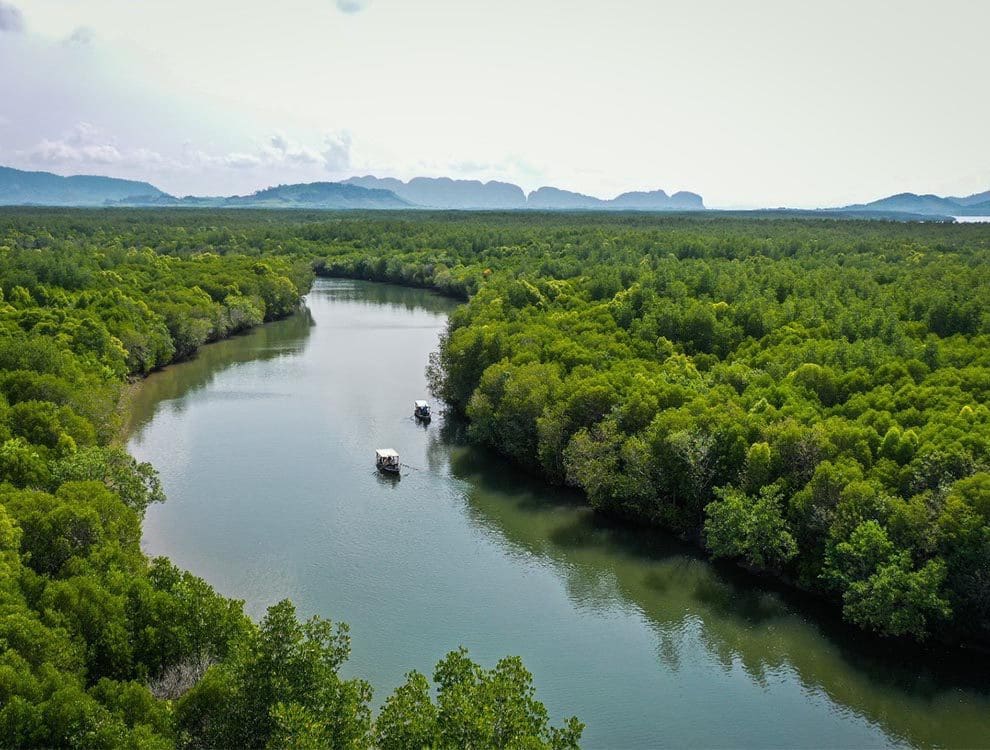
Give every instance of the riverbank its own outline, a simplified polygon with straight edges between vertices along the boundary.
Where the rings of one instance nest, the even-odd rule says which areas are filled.
[[[308,290],[300,295],[296,309],[286,315],[267,321],[262,321],[252,326],[228,333],[222,337],[201,344],[191,353],[179,359],[173,360],[162,366],[140,376],[126,379],[122,385],[115,413],[115,420],[117,424],[111,444],[120,447],[124,446],[137,425],[133,423],[134,417],[133,401],[136,394],[140,392],[144,381],[170,368],[184,364],[199,357],[209,348],[238,337],[250,335],[260,328],[274,324],[305,312],[304,298]]]
[[[974,436],[954,444],[970,414],[983,426],[987,416],[969,404],[980,396],[963,382],[937,398],[944,383],[932,336],[912,360],[903,350],[917,333],[908,310],[886,321],[886,336],[821,326],[826,305],[818,291],[845,273],[851,284],[871,284],[875,274],[899,274],[900,284],[916,284],[920,272],[872,251],[903,230],[867,225],[858,247],[871,261],[851,269],[829,255],[804,251],[797,260],[784,250],[744,273],[778,276],[790,290],[795,273],[813,274],[820,280],[796,293],[809,313],[799,313],[784,298],[763,299],[763,283],[751,280],[739,291],[740,258],[724,259],[725,247],[701,250],[722,237],[698,233],[683,256],[639,255],[623,247],[621,261],[596,247],[592,270],[573,263],[590,252],[577,244],[554,255],[526,246],[488,248],[485,253],[400,251],[368,256],[352,250],[315,263],[318,272],[397,282],[467,297],[432,368],[434,384],[448,402],[471,418],[473,438],[556,484],[581,486],[594,508],[662,527],[703,544],[713,555],[738,559],[746,568],[818,594],[863,629],[893,638],[984,648],[990,643],[990,626],[978,581],[980,526],[978,497],[987,442]],[[917,504],[942,504],[950,489],[966,506],[969,535],[963,547],[951,541],[955,519],[935,511],[927,529],[914,528]],[[660,283],[688,286],[700,272],[713,280],[695,297],[665,297],[649,287]],[[886,550],[867,571],[832,549],[841,544]],[[774,332],[771,318],[809,317],[796,328],[812,337],[803,345]],[[941,364],[949,380],[978,350],[956,337],[951,361]],[[847,513],[862,526],[833,533],[827,528]],[[839,510],[840,494],[860,486],[851,508]],[[891,401],[886,387],[911,394],[911,406]],[[960,412],[925,407],[939,398],[950,398]],[[550,230],[546,234],[586,239],[579,230]],[[834,242],[847,227],[817,228]],[[767,233],[789,236],[792,226],[766,225]],[[979,251],[979,235],[972,235],[961,256]],[[872,382],[867,373],[881,361],[881,382]],[[748,223],[734,240],[748,249]],[[849,321],[875,315],[876,306],[867,306]],[[632,245],[652,235],[629,231]],[[854,308],[865,303],[852,297],[841,304]],[[883,590],[890,601],[874,607]],[[725,290],[712,292],[716,277]],[[745,355],[726,353],[743,345]]]
[[[464,443],[460,431],[440,413],[425,430],[411,416],[412,403],[424,390],[423,366],[455,306],[422,290],[342,280],[320,280],[309,297],[311,325],[294,318],[217,345],[200,358],[153,375],[137,405],[144,416],[129,445],[135,456],[158,465],[170,502],[150,509],[144,548],[200,572],[226,595],[247,600],[247,612],[258,613],[275,597],[291,595],[303,614],[333,615],[351,624],[354,635],[351,667],[385,696],[415,664],[429,663],[458,642],[487,664],[508,652],[522,655],[553,718],[573,711],[588,724],[584,745],[589,748],[654,748],[659,736],[673,745],[814,747],[824,735],[845,746],[973,746],[986,731],[990,707],[978,669],[965,663],[928,661],[865,638],[802,598],[765,580],[759,585],[732,565],[715,565],[666,534],[610,521],[591,511],[577,492],[549,486],[489,452]],[[373,449],[394,446],[410,468],[398,483],[380,482],[373,466]]]

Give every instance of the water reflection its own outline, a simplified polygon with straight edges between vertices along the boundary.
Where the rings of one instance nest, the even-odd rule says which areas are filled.
[[[132,388],[126,401],[123,434],[140,442],[144,428],[166,402],[176,414],[181,414],[185,409],[190,397],[208,387],[220,373],[238,364],[290,357],[303,349],[316,323],[308,307],[304,304],[292,317],[250,330],[237,336],[202,347],[193,358],[165,368]],[[226,392],[222,398],[258,398],[272,394]]]
[[[203,350],[197,359],[153,375],[134,395],[132,451],[160,469],[170,501],[149,511],[145,527],[145,548],[194,570],[229,595],[245,599],[253,615],[287,595],[306,613],[348,620],[355,634],[350,669],[372,681],[381,697],[411,668],[425,669],[459,642],[487,662],[511,652],[523,655],[555,720],[572,711],[588,723],[586,747],[728,746],[988,746],[990,733],[985,661],[975,664],[934,663],[853,634],[817,603],[726,566],[711,566],[695,549],[672,538],[594,516],[575,493],[548,487],[496,458],[464,444],[463,425],[438,413],[425,432],[412,417],[412,400],[423,396],[423,369],[452,303],[420,290],[337,280],[317,283],[305,314]],[[396,447],[405,465],[400,483],[373,470],[373,449]]]
[[[862,637],[845,626],[819,604],[728,567],[711,565],[693,548],[665,534],[646,531],[593,515],[572,492],[535,485],[533,479],[488,453],[464,446],[460,427],[450,427],[436,437],[431,455],[449,455],[452,473],[466,484],[468,509],[474,523],[521,552],[541,556],[565,579],[569,595],[578,607],[599,611],[632,606],[646,617],[655,634],[657,661],[673,673],[681,669],[684,658],[699,643],[725,673],[740,667],[753,682],[766,688],[771,678],[792,675],[809,695],[823,695],[836,705],[882,727],[892,741],[923,747],[985,747],[990,745],[990,697],[987,693],[987,660],[983,657],[927,656]]]
[[[427,290],[402,287],[386,284],[379,284],[354,280],[333,279],[331,280],[320,280],[314,290],[313,294],[326,294],[327,284],[332,284],[332,294],[335,301],[344,302],[358,308],[379,308],[384,305],[397,310],[404,310],[408,312],[423,311],[435,313],[448,313],[456,303]]]

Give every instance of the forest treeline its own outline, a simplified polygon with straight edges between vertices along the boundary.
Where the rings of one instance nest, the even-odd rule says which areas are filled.
[[[644,215],[254,212],[15,209],[0,213],[0,746],[141,747],[503,747],[574,747],[582,731],[575,719],[553,728],[518,659],[486,670],[454,650],[427,676],[414,672],[373,717],[368,684],[339,676],[350,640],[345,627],[317,619],[301,623],[289,602],[276,604],[258,624],[201,580],[140,552],[140,523],[146,505],[164,499],[155,472],[114,445],[119,396],[126,381],[193,353],[200,345],[294,311],[314,272],[433,288],[466,301],[454,314],[429,371],[436,393],[469,418],[471,436],[554,482],[579,486],[595,509],[673,530],[721,556],[833,599],[849,622],[886,636],[990,644],[990,226]]]
[[[594,508],[673,530],[704,545],[711,553],[832,598],[848,622],[886,636],[990,644],[990,226],[816,220],[492,215],[304,227],[299,234],[331,245],[316,261],[317,272],[431,287],[470,300],[454,313],[430,372],[435,392],[470,420],[469,435],[552,481],[580,487]]]
[[[290,602],[274,604],[259,624],[244,615],[241,602],[222,598],[206,582],[160,558],[149,561],[140,550],[141,524],[147,505],[165,500],[156,472],[117,446],[120,397],[127,381],[194,354],[201,345],[293,313],[312,279],[312,250],[301,251],[293,237],[302,228],[297,219],[190,212],[0,210],[0,747],[143,748],[420,748],[491,747],[576,748],[582,726],[573,718],[554,728],[533,692],[531,677],[517,658],[506,658],[489,670],[474,663],[464,651],[453,651],[438,663],[431,679],[413,671],[373,717],[369,684],[339,675],[351,644],[346,626],[318,618],[301,622]]]

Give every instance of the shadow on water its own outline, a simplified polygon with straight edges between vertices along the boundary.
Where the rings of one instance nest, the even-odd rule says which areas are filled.
[[[391,490],[396,489],[401,480],[401,475],[396,473],[387,473],[376,470],[374,472],[378,484]]]
[[[425,311],[435,313],[448,313],[459,304],[456,300],[444,297],[430,290],[357,280],[321,278],[311,294],[331,294],[335,300],[359,307],[379,308],[383,305],[408,311]]]
[[[434,492],[450,488],[458,528],[465,520],[501,552],[536,562],[562,584],[568,604],[585,613],[631,615],[656,657],[643,671],[676,674],[675,686],[689,697],[676,706],[699,705],[697,715],[678,721],[705,721],[720,701],[740,695],[735,677],[778,693],[762,705],[784,712],[817,702],[818,706],[801,714],[826,729],[843,723],[821,720],[823,703],[830,712],[859,717],[885,731],[887,743],[931,747],[990,747],[990,693],[986,658],[935,658],[863,636],[842,624],[831,607],[728,565],[712,564],[695,548],[672,537],[594,514],[577,493],[547,485],[488,452],[465,445],[463,423],[437,415],[424,435],[417,429],[409,446],[426,444],[425,467],[410,467],[410,481],[400,483],[377,472],[370,484],[410,498],[420,489],[435,509]],[[319,346],[354,345],[376,330],[423,327],[422,310],[441,316],[457,304],[434,294],[362,281],[320,281],[308,297],[321,326],[315,334],[310,311],[202,349],[196,359],[155,374],[134,391],[130,432],[137,439],[158,410],[194,413],[189,404],[226,369],[245,367],[243,380],[235,372],[222,388],[209,388],[208,399],[280,397],[292,389],[314,387],[311,381],[296,381],[299,353],[320,354]],[[364,353],[333,349],[313,358],[319,367],[319,404],[328,378],[339,368],[338,395],[345,403],[354,380],[363,380],[353,390],[362,393],[365,367],[380,367],[378,354],[370,343]],[[664,696],[603,696],[605,703],[641,700],[646,707],[665,698]],[[754,715],[747,744],[760,746],[762,718]],[[217,425],[189,419],[187,427],[198,436]],[[249,363],[263,359],[273,364],[260,375],[249,370]],[[385,435],[410,425],[383,420]],[[273,466],[292,457],[292,444],[272,460]],[[273,563],[277,591],[288,585],[277,577],[287,572]],[[360,553],[367,549],[363,541],[343,550]],[[672,727],[669,740],[676,743],[682,728]],[[322,437],[330,446],[336,433],[328,430]],[[349,301],[331,309],[327,299]],[[713,723],[732,721],[725,715],[710,718]],[[187,465],[178,463],[177,475],[186,476]],[[337,404],[333,416],[350,416]],[[615,685],[624,686],[627,675],[617,675]],[[164,440],[162,450],[172,450],[172,440]],[[373,629],[377,610],[365,622]],[[441,569],[438,580],[454,579]],[[227,529],[226,519],[220,518],[216,527]],[[313,408],[304,400],[302,415]],[[525,630],[511,637],[530,637]],[[644,678],[638,684],[659,684]],[[467,537],[476,545],[478,533]]]
[[[577,493],[547,486],[498,457],[465,444],[462,425],[449,418],[433,438],[431,464],[449,457],[451,473],[464,483],[468,514],[476,525],[512,547],[548,561],[566,583],[569,597],[580,607],[605,611],[617,605],[634,607],[645,617],[657,638],[657,659],[670,671],[680,670],[685,651],[699,644],[725,671],[741,667],[754,682],[765,686],[774,674],[793,674],[807,693],[826,695],[832,702],[882,727],[892,739],[923,747],[990,747],[990,687],[987,680],[989,660],[981,655],[919,653],[917,649],[868,637],[841,622],[832,609],[819,600],[749,574],[731,565],[710,563],[698,549],[662,532],[643,529],[593,513]]]
[[[201,347],[194,357],[156,372],[133,388],[127,403],[123,435],[141,440],[143,427],[149,423],[159,408],[167,404],[178,413],[183,413],[189,397],[209,386],[220,373],[239,364],[277,359],[294,355],[304,348],[315,323],[308,307],[304,305],[290,317],[258,327],[244,333]]]

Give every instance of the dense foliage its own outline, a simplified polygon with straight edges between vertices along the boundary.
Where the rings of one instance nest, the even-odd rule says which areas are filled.
[[[344,224],[304,228],[333,244],[316,263],[316,271],[430,286],[471,300],[454,315],[431,372],[437,394],[470,418],[470,435],[551,480],[581,487],[593,507],[666,527],[704,543],[714,553],[836,599],[847,621],[884,635],[989,642],[990,631],[990,227],[718,218],[594,217],[511,217],[498,215],[362,227]]]
[[[277,604],[260,625],[244,616],[241,603],[220,597],[205,582],[161,559],[149,560],[140,551],[141,520],[148,505],[164,499],[156,473],[115,445],[119,419],[117,408],[125,381],[192,354],[203,344],[293,312],[311,279],[310,260],[276,254],[279,248],[230,247],[223,231],[196,223],[218,218],[210,214],[138,214],[110,212],[0,211],[0,747],[146,748],[197,747],[409,747],[420,738],[438,748],[461,747],[466,737],[477,747],[575,748],[582,728],[572,719],[561,730],[550,727],[544,708],[533,697],[530,677],[516,660],[505,660],[490,674],[456,651],[437,666],[438,703],[422,693],[423,678],[417,674],[389,700],[379,722],[372,722],[369,685],[337,674],[350,652],[346,628],[316,618],[300,624],[291,603]],[[189,230],[175,216],[197,219]]]
[[[413,672],[373,718],[367,683],[339,675],[350,646],[346,629],[318,619],[301,624],[289,603],[277,604],[259,625],[195,577],[139,552],[140,522],[146,505],[163,499],[156,475],[113,444],[122,383],[192,353],[203,343],[290,313],[313,272],[431,287],[468,301],[454,315],[430,371],[436,392],[470,419],[470,435],[550,480],[582,488],[594,508],[672,529],[726,558],[833,598],[849,622],[886,635],[990,643],[990,227],[752,218],[510,214],[332,214],[184,211],[61,211],[21,209],[0,214],[0,746],[28,746],[575,747],[581,731],[576,721],[552,728],[519,661],[508,658],[489,671],[454,651],[438,664],[432,680]]]

